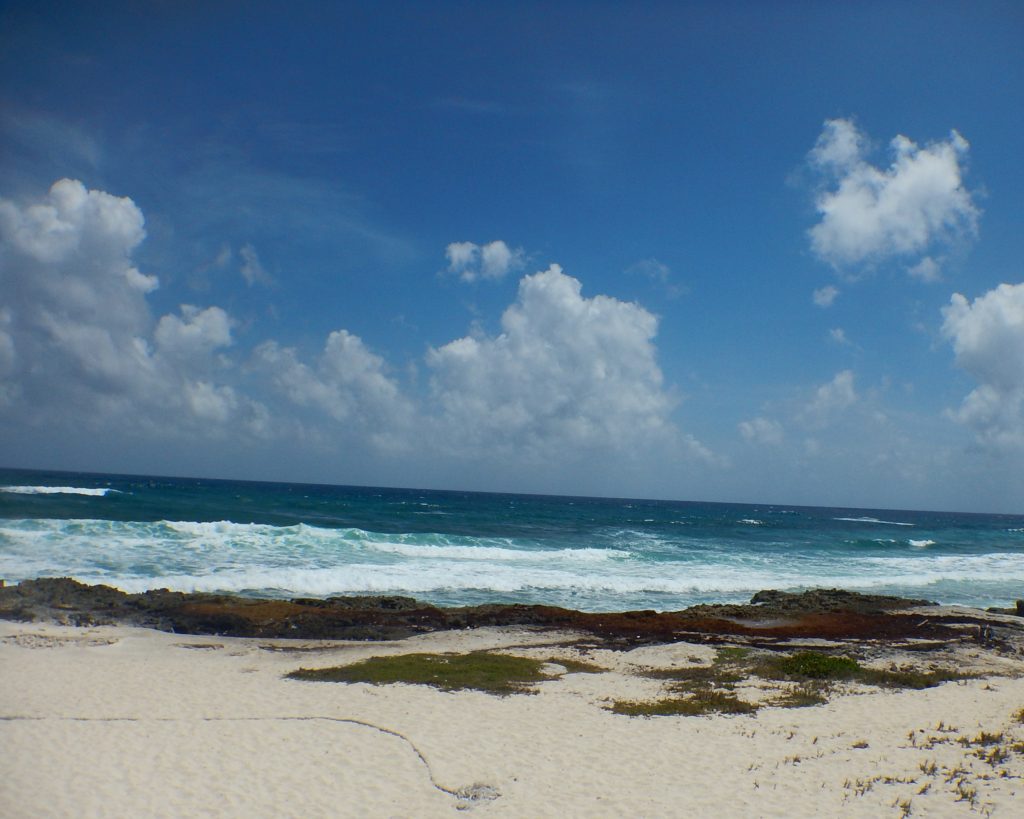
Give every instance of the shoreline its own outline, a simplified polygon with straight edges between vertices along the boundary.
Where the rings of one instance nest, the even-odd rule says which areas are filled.
[[[1024,600],[1013,609],[982,609],[939,605],[926,600],[864,594],[840,589],[814,589],[797,593],[768,590],[757,592],[747,604],[701,604],[677,611],[588,612],[540,604],[491,604],[456,607],[439,607],[409,597],[389,595],[357,595],[322,598],[265,599],[232,594],[186,593],[161,589],[132,594],[105,585],[87,585],[66,577],[26,580],[13,586],[0,585],[0,618],[26,621],[45,620],[72,625],[134,625],[181,633],[273,638],[365,640],[397,639],[435,631],[494,626],[513,626],[586,632],[609,644],[636,645],[691,640],[739,640],[773,642],[804,638],[908,640],[952,640],[973,628],[981,641],[999,640],[1002,634],[1024,624]]]
[[[808,816],[1011,815],[1024,794],[1024,617],[942,607],[890,608],[896,604],[837,592],[768,598],[757,604],[683,613],[594,615],[559,628],[551,611],[546,622],[473,624],[431,629],[392,639],[207,635],[96,621],[103,611],[73,606],[72,585],[44,582],[35,620],[10,620],[12,586],[0,590],[0,738],[8,752],[0,757],[0,776],[11,817],[81,815],[364,816],[590,816],[767,815]],[[288,678],[300,668],[352,668],[367,660],[421,657],[512,656],[537,663],[543,676],[520,692],[499,696],[479,690],[442,690],[427,685],[314,682]],[[818,703],[792,708],[781,703],[808,685],[765,673],[763,664],[800,653],[855,658],[862,668],[884,676],[892,669],[955,670],[920,689],[885,685],[855,676],[826,682]],[[633,717],[614,711],[619,703],[661,703],[666,696],[687,699],[711,689],[756,706],[751,712]],[[392,598],[366,598],[357,612],[407,612]],[[726,624],[726,631],[669,632],[652,624]],[[247,629],[259,619],[238,614],[239,599],[220,600]],[[848,617],[860,635],[843,636],[826,627]],[[123,598],[94,588],[85,597],[107,594],[106,617]],[[510,618],[504,607],[484,607],[473,614]],[[542,619],[531,606],[514,615]],[[128,608],[166,617],[167,610]]]

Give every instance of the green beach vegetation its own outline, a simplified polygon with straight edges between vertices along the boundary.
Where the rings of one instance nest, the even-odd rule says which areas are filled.
[[[652,669],[641,672],[642,676],[664,681],[667,696],[647,701],[616,700],[608,707],[612,712],[629,716],[691,716],[707,714],[750,714],[762,707],[806,707],[825,704],[836,683],[855,683],[879,687],[921,689],[976,676],[950,669],[923,670],[893,666],[888,669],[866,667],[851,656],[814,651],[768,656],[744,647],[721,647],[710,665]],[[525,657],[491,651],[477,651],[461,654],[438,654],[420,653],[369,658],[349,665],[308,669],[303,667],[286,675],[289,679],[323,682],[424,685],[447,691],[470,689],[501,696],[535,691],[534,685],[562,676],[549,667],[556,663],[568,673],[601,673],[608,670],[582,659],[553,656],[545,658]],[[759,685],[759,681],[790,684],[758,703],[742,699],[735,691],[737,685],[748,683]]]
[[[543,670],[547,661],[484,651],[463,654],[434,654],[422,653],[371,658],[349,665],[318,669],[299,669],[286,675],[290,679],[300,680],[384,685],[400,683],[429,686],[447,691],[470,689],[500,695],[526,692],[532,684],[553,678]],[[566,665],[565,661],[557,660],[558,664]]]
[[[852,657],[815,651],[805,651],[770,657],[756,656],[745,647],[720,648],[711,665],[704,666],[648,670],[644,676],[667,681],[671,696],[647,702],[615,701],[610,708],[614,713],[637,716],[697,715],[715,713],[749,714],[762,707],[806,707],[825,704],[836,682],[858,683],[878,687],[924,689],[949,681],[968,679],[977,676],[950,669],[924,670],[894,667],[887,669],[865,667]],[[743,701],[734,692],[735,686],[753,679],[797,684],[760,703]]]
[[[615,713],[630,716],[696,716],[716,713],[729,714],[748,714],[757,711],[757,705],[740,699],[733,693],[708,687],[694,690],[687,697],[670,697],[648,702],[615,701],[610,709]]]

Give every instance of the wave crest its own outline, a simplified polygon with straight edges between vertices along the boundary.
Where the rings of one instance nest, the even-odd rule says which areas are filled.
[[[118,493],[118,491],[110,488],[101,488],[58,486],[0,486],[0,492],[15,494],[35,495],[68,494],[90,496],[105,496],[111,493]]]
[[[902,526],[914,526],[915,524],[906,522],[902,522],[883,520],[877,518],[863,516],[865,517],[838,517],[833,519],[837,521],[863,523]]]

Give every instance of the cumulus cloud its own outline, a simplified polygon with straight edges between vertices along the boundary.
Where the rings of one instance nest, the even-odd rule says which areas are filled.
[[[256,348],[250,365],[289,403],[359,430],[390,451],[416,451],[442,460],[452,456],[503,466],[584,458],[612,453],[629,458],[653,445],[677,445],[680,454],[706,462],[717,462],[715,456],[692,437],[681,436],[669,418],[675,402],[664,386],[653,343],[658,320],[641,307],[606,296],[583,297],[580,282],[554,266],[521,280],[517,300],[502,314],[502,333],[490,337],[478,326],[472,334],[428,351],[429,391],[421,402],[405,394],[383,359],[369,350],[360,338],[343,330],[332,332],[318,360],[308,364],[298,351],[268,340]]]
[[[998,449],[1024,447],[1024,283],[1012,285],[1004,283],[971,302],[961,294],[954,294],[948,306],[943,309],[943,332],[953,345],[956,363],[979,382],[979,386],[966,396],[959,409],[952,414],[957,420],[974,428],[982,442]]]
[[[213,437],[251,443],[254,437],[314,444],[320,453],[341,452],[356,458],[383,453],[414,455],[420,464],[466,465],[466,458],[495,473],[529,475],[540,462],[560,468],[569,463],[599,465],[615,476],[617,467],[639,469],[653,451],[684,461],[719,462],[710,451],[675,427],[670,417],[676,401],[664,384],[654,348],[658,319],[641,306],[601,295],[584,297],[580,283],[556,266],[522,279],[515,302],[503,313],[500,334],[475,333],[427,351],[428,380],[421,392],[407,392],[386,361],[355,334],[337,328],[312,357],[271,338],[248,349],[235,319],[219,305],[184,304],[165,315],[154,315],[149,300],[158,279],[138,271],[132,258],[145,235],[144,217],[133,201],[62,179],[35,203],[0,202],[0,441],[27,429],[46,429],[49,441],[62,429],[68,441],[81,442],[85,428],[96,442],[134,439],[141,448],[174,435],[198,444],[193,450],[205,458],[202,442]],[[523,263],[504,243],[450,247],[449,258],[456,269],[489,278]]]
[[[850,120],[827,120],[815,148],[809,153],[809,162],[827,181],[815,203],[822,220],[809,231],[812,248],[820,258],[836,267],[846,269],[895,257],[912,257],[926,252],[930,247],[975,233],[979,211],[962,182],[969,143],[954,130],[946,140],[921,147],[901,134],[890,142],[892,161],[888,168],[879,168],[866,161],[867,140]]]
[[[231,419],[238,407],[238,399],[234,390],[227,386],[217,386],[205,381],[185,383],[185,394],[188,405],[197,418],[223,424]]]
[[[858,164],[867,148],[866,139],[851,120],[843,119],[832,119],[825,122],[823,130],[810,154],[811,162],[821,168],[830,170],[837,173],[845,173]]]
[[[815,305],[819,307],[826,308],[832,305],[838,296],[840,291],[834,286],[829,285],[813,291],[812,298]]]
[[[130,257],[145,235],[143,216],[131,200],[87,189],[79,182],[64,179],[54,184],[42,202],[25,207],[0,199],[0,298],[8,316],[8,333],[18,354],[18,372],[11,374],[26,381],[48,380],[44,374],[49,369],[54,388],[64,379],[86,381],[115,390],[146,375],[148,357],[137,341],[147,331],[150,318],[144,295],[157,286],[157,279],[137,271]]]
[[[167,315],[154,324],[146,296],[158,286],[157,278],[138,271],[131,258],[145,235],[143,215],[131,199],[85,188],[80,182],[66,179],[56,182],[41,201],[24,206],[0,199],[0,366],[4,371],[3,403],[9,413],[39,420],[68,419],[69,414],[92,423],[110,422],[121,429],[187,426],[191,418],[226,418],[230,410],[252,409],[251,404],[231,395],[209,378],[216,367],[214,351],[231,343],[231,320],[221,308],[182,307],[180,316]]]
[[[313,367],[301,362],[294,348],[281,347],[276,341],[267,341],[257,347],[253,355],[254,366],[262,373],[269,376],[276,390],[293,404],[313,408],[336,421],[357,424],[361,429],[379,437],[380,442],[389,441],[394,445],[399,429],[408,423],[412,407],[394,379],[389,376],[384,360],[369,350],[360,338],[344,330],[338,330],[329,334],[319,359]]]
[[[206,357],[216,349],[228,346],[232,343],[231,329],[233,321],[223,309],[215,306],[204,310],[192,305],[181,305],[180,309],[181,317],[170,314],[163,316],[159,321],[154,333],[154,338],[160,352],[178,359],[193,360]]]
[[[459,276],[462,281],[471,282],[482,279],[493,280],[500,279],[510,272],[522,269],[526,261],[523,249],[512,249],[503,241],[497,240],[480,246],[471,242],[457,242],[449,244],[446,249],[446,257],[449,263],[448,271]]]
[[[471,451],[486,446],[548,458],[554,452],[593,448],[624,450],[642,443],[672,438],[675,432],[668,417],[674,402],[664,388],[652,341],[657,331],[657,319],[642,307],[605,296],[583,297],[580,281],[565,274],[557,264],[521,280],[516,302],[504,312],[499,336],[463,337],[429,352],[427,362],[432,372],[431,388],[445,424],[458,432],[458,444]],[[690,449],[699,452],[699,444],[690,440]]]

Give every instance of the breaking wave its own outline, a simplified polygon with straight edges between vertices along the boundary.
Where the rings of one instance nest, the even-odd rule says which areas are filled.
[[[408,594],[444,604],[506,600],[555,603],[593,609],[672,608],[712,600],[743,600],[762,588],[798,589],[827,585],[859,590],[956,599],[962,588],[1000,590],[1024,583],[1024,565],[1019,552],[994,551],[981,554],[944,554],[928,540],[903,542],[921,548],[871,554],[852,548],[812,553],[779,544],[746,547],[738,541],[715,543],[635,537],[637,533],[620,529],[604,548],[587,542],[553,544],[526,538],[473,536],[445,533],[380,533],[357,528],[329,528],[300,524],[285,526],[228,522],[21,519],[0,521],[0,576],[13,581],[37,576],[68,575],[88,583],[105,583],[133,592],[164,587],[182,591],[241,592],[280,596],[326,596],[349,593]]]
[[[833,519],[837,521],[876,524],[902,526],[913,526],[916,524],[905,522],[900,522],[884,520],[872,517],[839,517]]]
[[[111,493],[117,493],[118,490],[107,488],[73,487],[66,486],[0,486],[0,491],[13,494],[36,495],[65,494],[92,496],[104,496]]]

